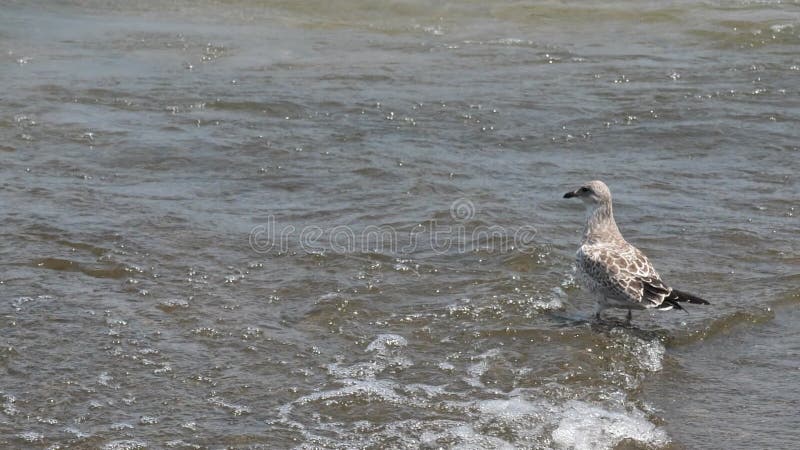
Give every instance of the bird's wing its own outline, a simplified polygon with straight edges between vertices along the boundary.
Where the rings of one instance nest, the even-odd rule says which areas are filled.
[[[602,287],[610,296],[640,304],[645,307],[660,307],[667,296],[671,293],[672,289],[665,285],[645,255],[635,247],[624,242],[611,245],[582,246],[578,260],[581,269],[596,283]]]

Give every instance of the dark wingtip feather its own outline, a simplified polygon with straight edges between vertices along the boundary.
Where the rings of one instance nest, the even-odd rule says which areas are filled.
[[[710,303],[704,299],[688,293],[674,289],[673,289],[670,295],[663,301],[672,303],[675,302],[684,302],[694,304],[700,304],[709,305]]]
[[[688,313],[688,311],[674,300],[675,299],[665,298],[661,304],[658,308],[659,309],[672,309],[681,310]]]

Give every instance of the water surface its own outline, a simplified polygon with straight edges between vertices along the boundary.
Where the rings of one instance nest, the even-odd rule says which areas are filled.
[[[63,0],[58,2],[6,2],[0,15],[0,207],[2,217],[0,446],[21,448],[792,448],[800,437],[800,372],[798,219],[800,135],[800,6],[795,2],[444,2],[303,1],[137,2]],[[593,304],[574,282],[572,263],[583,220],[581,207],[560,197],[592,177],[610,184],[622,233],[650,255],[667,282],[709,299],[714,307],[636,314],[633,328],[587,322]]]

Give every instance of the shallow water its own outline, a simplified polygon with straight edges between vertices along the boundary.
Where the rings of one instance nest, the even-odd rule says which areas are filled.
[[[12,448],[789,448],[800,439],[800,337],[796,324],[800,290],[798,243],[800,72],[800,6],[795,2],[575,2],[400,2],[377,8],[373,2],[169,1],[6,2],[0,15],[0,158],[0,205],[2,212],[0,446]],[[668,282],[709,299],[714,307],[691,306],[690,312],[639,312],[632,327],[586,322],[593,305],[574,283],[572,263],[584,215],[578,204],[561,199],[562,194],[590,177],[604,179],[615,193],[616,215],[624,234],[648,253]]]

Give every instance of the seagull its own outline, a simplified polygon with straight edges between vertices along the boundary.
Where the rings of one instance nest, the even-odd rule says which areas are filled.
[[[679,303],[710,304],[707,301],[697,296],[674,289],[665,284],[648,259],[640,250],[626,241],[620,233],[613,216],[611,193],[607,185],[598,179],[587,183],[575,190],[564,194],[563,198],[579,198],[585,203],[587,215],[586,224],[581,244],[576,254],[576,266],[581,281],[596,300],[595,318],[600,321],[602,310],[614,307],[628,310],[627,321],[631,321],[633,309],[685,310]]]

